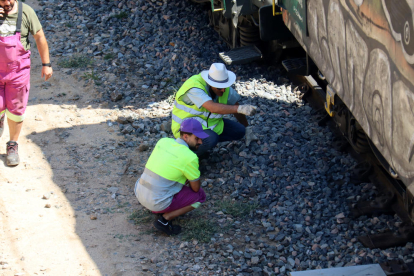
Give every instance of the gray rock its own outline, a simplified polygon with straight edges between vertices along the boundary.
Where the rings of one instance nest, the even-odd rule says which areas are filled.
[[[141,152],[145,151],[149,149],[149,147],[147,143],[142,143],[138,148],[139,151]]]
[[[252,257],[251,260],[251,264],[254,265],[255,265],[259,263],[259,258],[257,257]]]
[[[161,130],[167,133],[171,133],[171,121],[166,121],[162,123],[160,127]]]
[[[247,146],[249,146],[252,141],[256,141],[258,140],[257,136],[253,133],[253,128],[251,127],[246,127],[245,135],[246,145]]]
[[[117,91],[113,91],[110,96],[112,101],[115,102],[120,101],[123,97],[122,93],[121,93]]]
[[[119,189],[120,188],[114,187],[110,187],[106,189],[113,194],[117,193]]]
[[[135,129],[130,125],[126,125],[128,126],[125,126],[121,132],[124,134],[128,134],[132,133]]]

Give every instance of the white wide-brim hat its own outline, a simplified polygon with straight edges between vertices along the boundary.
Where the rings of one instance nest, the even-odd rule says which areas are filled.
[[[213,63],[208,71],[206,70],[202,71],[201,74],[202,78],[211,86],[217,88],[225,88],[229,87],[234,83],[236,79],[236,75],[232,72],[227,70],[224,64],[220,63]]]

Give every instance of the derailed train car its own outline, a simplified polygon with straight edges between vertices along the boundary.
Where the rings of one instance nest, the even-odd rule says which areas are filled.
[[[229,45],[235,48],[251,44],[260,45],[267,43],[267,49],[276,52],[299,43],[317,67],[320,75],[326,82],[326,109],[355,149],[360,152],[372,149],[388,173],[401,184],[399,190],[412,221],[414,217],[414,27],[414,0],[221,0],[212,0],[211,20],[216,29]]]

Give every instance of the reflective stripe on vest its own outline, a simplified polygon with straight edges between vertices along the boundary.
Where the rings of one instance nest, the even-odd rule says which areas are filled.
[[[180,104],[175,101],[174,104],[175,107],[188,113],[192,114],[192,115],[209,117],[210,119],[217,118],[223,118],[223,115],[221,114],[214,113],[206,112],[198,111],[188,107],[185,105]],[[204,119],[203,121],[205,122]]]
[[[218,124],[211,126],[207,127],[207,122],[199,117],[190,117],[183,119],[182,119],[177,116],[173,114],[172,115],[172,120],[181,125],[181,124],[185,119],[192,118],[200,122],[204,128],[207,128],[213,130],[217,125]]]
[[[152,191],[158,187],[174,186],[178,183],[175,181],[169,180],[155,173],[146,167],[140,179],[140,184],[146,188]],[[178,184],[182,185],[181,183]]]

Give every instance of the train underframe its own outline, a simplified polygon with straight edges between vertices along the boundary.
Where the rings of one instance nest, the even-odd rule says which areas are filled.
[[[209,17],[210,23],[231,49],[239,49],[244,47],[255,46],[267,61],[275,62],[279,60],[284,49],[299,47],[300,45],[284,24],[280,11],[276,12],[271,2],[266,0],[260,1],[243,1],[227,0],[221,1],[215,0],[209,10]],[[236,63],[246,63],[242,60],[237,60]],[[247,62],[251,61],[246,59]]]

